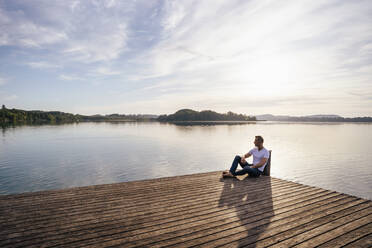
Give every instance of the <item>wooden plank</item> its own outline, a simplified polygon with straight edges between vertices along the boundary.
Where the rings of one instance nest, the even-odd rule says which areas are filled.
[[[184,180],[165,182],[158,182],[157,179],[154,179],[153,185],[134,185],[128,185],[130,182],[119,183],[115,184],[108,184],[101,188],[91,186],[72,188],[59,190],[43,191],[32,193],[28,193],[0,196],[0,205],[6,204],[7,201],[12,200],[14,203],[17,202],[17,204],[26,203],[30,204],[29,199],[32,198],[33,202],[37,202],[39,200],[42,202],[48,199],[52,200],[65,199],[70,199],[89,196],[97,196],[97,193],[105,194],[114,192],[116,193],[124,191],[128,197],[133,193],[139,195],[156,191],[161,192],[174,191],[173,187],[182,186],[186,188],[195,185],[204,184],[202,185],[209,186],[211,182],[213,185],[222,184],[224,183],[220,181],[216,181],[216,175],[214,174],[202,177],[192,178],[188,178]],[[266,179],[263,178],[261,181]],[[140,181],[136,183],[142,182]]]
[[[125,215],[123,219],[124,223],[123,224],[121,220],[121,225],[126,224],[124,226],[130,225],[132,228],[125,230],[127,231],[136,227],[137,225],[139,229],[144,229],[145,226],[156,226],[154,227],[159,228],[159,224],[162,224],[162,228],[165,223],[169,222],[176,221],[181,218],[181,219],[188,218],[196,218],[200,219],[208,216],[208,214],[220,214],[221,210],[216,201],[215,209],[212,208],[212,205],[209,204],[207,208],[203,212],[200,207],[196,208],[192,211],[183,211],[179,214],[172,216],[168,211],[168,213],[163,210],[160,216],[162,218],[152,218],[148,216],[142,221],[137,218],[134,221],[134,223],[128,223],[128,219]],[[288,191],[292,189],[288,189],[285,191],[278,191],[279,194],[277,196],[274,191],[273,197],[281,197],[285,195],[289,197],[292,194]],[[263,199],[259,200],[255,199],[253,200],[244,202],[245,205],[250,204],[254,204],[254,202],[261,204]],[[293,195],[303,195],[307,193],[303,190],[299,191],[296,191],[292,190],[295,194]],[[233,212],[236,210],[225,207],[225,211]],[[92,226],[89,226],[85,228],[91,233]],[[316,197],[314,194],[317,193],[312,190],[307,190],[312,194]],[[32,233],[31,237],[35,238],[35,233]],[[71,226],[67,228],[71,231]],[[46,228],[50,231],[50,226]],[[157,219],[162,222],[156,221]],[[328,194],[328,192],[322,191]],[[146,222],[150,224],[146,225]],[[136,223],[140,223],[139,225]],[[78,237],[81,238],[81,236]]]
[[[368,216],[371,212],[371,208],[369,207],[352,213],[343,217],[331,221],[323,225],[310,230],[300,234],[290,239],[286,240],[274,245],[273,247],[293,246],[298,247],[304,247],[308,246],[311,241],[316,239],[316,236],[323,234],[335,228],[345,224],[346,223],[351,222],[355,220],[361,219],[363,217]]]
[[[356,211],[370,207],[370,202],[362,199],[357,199],[350,202],[346,204],[344,203],[340,205],[336,206],[330,206],[330,208],[325,211],[314,214],[314,215],[296,222],[286,226],[281,226],[274,229],[270,229],[264,232],[257,237],[249,238],[242,240],[241,244],[247,247],[265,247],[277,244],[281,241],[290,240],[296,236],[305,232],[321,226],[333,220],[352,214]]]
[[[76,196],[81,197],[88,195],[91,196],[95,196],[99,192],[107,193],[124,190],[128,194],[132,192],[138,192],[142,190],[172,190],[171,186],[175,186],[175,183],[183,185],[187,187],[193,184],[202,183],[206,180],[216,183],[223,183],[215,180],[217,176],[218,178],[222,172],[199,173],[198,174],[179,176],[162,178],[154,179],[150,179],[128,182],[109,184],[98,185],[79,187],[63,189],[34,192],[29,192],[20,194],[6,195],[0,196],[0,205],[5,204],[10,200],[19,201],[18,204],[22,202],[26,203],[30,203],[29,198],[34,202],[38,200],[44,201],[46,199],[57,199],[62,198],[65,196],[68,198]],[[279,181],[285,181],[277,178],[273,179]],[[262,176],[261,180],[266,180]]]
[[[128,202],[137,200],[141,200],[141,202],[145,202],[149,198],[153,197],[170,196],[176,196],[177,193],[181,195],[184,194],[190,194],[194,193],[198,194],[204,192],[219,191],[222,189],[223,183],[221,182],[202,182],[205,184],[199,185],[195,185],[192,187],[190,186],[182,188],[177,187],[177,184],[172,185],[172,187],[167,187],[172,189],[164,192],[164,189],[157,190],[150,193],[145,194],[147,196],[144,200],[144,194],[140,194],[133,197],[129,195],[127,197],[127,192],[125,188],[119,190],[117,194],[108,194],[105,192],[96,192],[92,199],[92,196],[86,197],[77,197],[76,199],[78,204],[82,201],[96,200],[96,198],[101,198],[104,200],[109,198],[124,197]],[[277,180],[267,180],[263,179],[255,183],[251,182],[249,186],[261,185],[266,184],[290,184],[295,185],[294,183],[275,181]],[[53,199],[43,199],[42,204],[49,203],[54,204],[57,202]],[[27,207],[33,206],[39,206],[41,205],[34,202],[36,201],[28,202]],[[61,203],[69,202],[71,203],[76,198],[67,198]],[[19,206],[20,202],[12,201],[12,203],[17,204],[16,208],[23,208]],[[243,183],[239,183],[238,187],[248,186]],[[0,204],[1,207],[8,206],[4,204]]]
[[[145,200],[142,193],[137,195],[138,196],[132,197],[127,195],[127,189],[125,188],[120,189],[116,194],[103,192],[97,192],[93,195],[64,198],[63,201],[54,199],[55,198],[50,199],[46,197],[39,202],[34,199],[33,198],[32,202],[28,201],[24,203],[26,205],[21,205],[21,203],[15,200],[12,200],[12,204],[16,204],[16,206],[12,205],[13,209],[20,209],[24,210],[26,207],[29,208],[32,206],[39,208],[42,203],[42,205],[49,204],[58,204],[56,203],[73,205],[75,199],[77,200],[76,205],[82,204],[80,202],[96,201],[99,199],[100,201],[104,201],[111,198],[118,198],[125,199],[129,202],[132,202],[138,200],[142,203],[146,202],[146,200],[157,197],[166,196],[169,198],[174,196],[188,194],[194,194],[209,193],[215,191],[221,191],[223,184],[223,182],[216,181],[216,177],[210,182],[205,182],[201,185],[188,186],[183,188],[177,188],[178,182],[170,186],[167,186],[167,191],[161,188],[162,189],[155,190],[151,193],[146,193],[147,198],[146,196]],[[237,187],[244,187],[254,185],[258,185],[267,183],[276,184],[280,184],[280,183],[296,185],[295,183],[290,182],[281,180],[277,180],[270,178],[265,178],[263,177],[258,180],[258,179],[247,180],[249,185],[243,185],[247,183],[244,181]],[[10,207],[2,203],[0,204],[0,208],[3,212]]]
[[[356,248],[360,247],[361,248],[372,247],[372,233],[370,232],[371,233],[355,241],[345,245],[344,248]]]
[[[194,212],[201,211],[200,206],[196,205],[195,207],[191,209],[192,211],[186,207],[181,211],[179,211],[167,212],[166,210],[162,211],[158,211],[160,212],[159,215],[154,215],[156,218],[156,216],[161,217],[157,219],[159,219],[163,218],[168,219],[172,217],[172,214],[170,213],[174,213],[174,216],[180,215],[185,216],[185,214],[188,213],[184,211],[189,211],[190,215],[191,214]],[[155,219],[154,219],[148,215],[145,215],[147,216],[143,219],[145,220],[147,219],[153,223]],[[125,210],[124,211],[124,217],[126,221],[127,222],[128,222],[128,218],[127,218]],[[285,193],[285,194],[288,193],[288,190],[282,193],[281,194],[281,195]],[[50,230],[50,226],[44,226],[46,227]],[[208,209],[211,207],[209,206],[204,209]],[[102,217],[100,217],[101,222],[102,221]],[[43,224],[47,224],[47,221],[46,223]],[[218,202],[214,203],[217,204],[217,203]],[[163,215],[166,214],[166,216]],[[79,216],[78,216],[79,218],[81,217]],[[138,218],[135,219],[138,220]],[[139,222],[143,223],[140,221],[139,221]],[[118,213],[113,213],[116,214]],[[209,204],[211,204],[210,202]],[[169,208],[171,208],[170,206]],[[169,210],[168,208],[167,210]],[[178,210],[177,208],[176,210]],[[60,222],[59,224],[61,224]],[[110,218],[110,215],[109,216]]]
[[[361,221],[360,223],[358,219],[358,223],[354,223],[357,227],[351,231],[350,232],[346,232],[346,225],[351,224],[349,223],[341,227],[342,229],[339,236],[335,237],[334,237],[330,240],[320,245],[319,244],[319,248],[330,248],[343,246],[347,244],[351,243],[360,239],[371,233],[372,228],[372,224],[371,222],[365,225],[361,225]]]
[[[260,211],[260,209],[240,209],[231,216],[229,215],[224,215],[222,219],[215,218],[215,219],[208,221],[202,221],[190,223],[190,224],[174,226],[166,229],[156,230],[150,233],[141,234],[142,230],[136,230],[131,237],[125,239],[121,238],[108,242],[109,245],[125,244],[126,247],[130,247],[148,245],[152,247],[162,246],[165,245],[162,241],[166,242],[166,246],[175,243],[178,247],[183,245],[178,243],[180,238],[184,242],[191,239],[195,239],[196,235],[201,234],[202,239],[208,230],[210,235],[215,233],[219,233],[218,236],[221,236],[221,231],[234,227],[239,227],[242,225],[242,221],[245,223],[257,221],[270,218],[274,215],[278,215],[284,213],[288,215],[291,214],[290,210],[296,211],[299,203],[309,203],[309,207],[315,201],[321,202],[326,196],[321,197],[313,196],[313,198],[302,201],[304,199],[298,199],[298,201],[292,199],[279,206],[274,206],[274,209],[270,209],[265,211]],[[243,215],[247,215],[244,220]]]
[[[191,189],[184,193],[180,192],[178,195],[176,191],[174,194],[156,195],[148,195],[145,200],[143,196],[137,199],[129,199],[122,197],[118,198],[114,197],[108,197],[104,199],[97,201],[91,198],[91,199],[86,201],[82,200],[77,204],[69,204],[67,202],[61,206],[62,210],[64,207],[69,208],[73,206],[80,208],[85,208],[93,204],[101,203],[107,206],[107,203],[111,203],[120,201],[123,205],[122,206],[127,208],[130,207],[138,209],[141,205],[146,207],[148,203],[164,202],[164,198],[174,201],[177,199],[184,199],[185,197],[188,199],[195,199],[203,195],[210,195],[211,193],[215,193],[220,194],[223,186],[220,186],[212,190],[207,188],[200,191],[191,191]],[[44,212],[49,209],[54,211],[58,210],[60,205],[48,205],[44,208],[40,209],[40,205],[33,213],[34,215],[40,212]],[[9,214],[21,214],[30,209],[11,207],[13,208],[6,208]],[[253,188],[259,187],[263,188],[267,187],[266,182],[254,185],[253,184]],[[8,213],[5,210],[1,210],[4,216]],[[283,183],[283,185],[294,185],[296,184],[291,184]],[[277,185],[277,183],[273,183],[267,182],[272,185]],[[18,219],[21,217],[18,215],[14,217]],[[245,187],[243,184],[238,187]],[[82,204],[86,204],[88,206],[83,206]],[[17,211],[14,210],[21,210]],[[9,218],[9,216],[6,217]]]
[[[132,209],[127,206],[119,201],[114,203],[99,205],[97,204],[84,206],[84,204],[78,208],[75,213],[74,209],[68,207],[64,208],[62,212],[57,212],[58,208],[54,210],[53,215],[46,211],[38,212],[33,213],[33,215],[27,214],[26,215],[33,225],[35,220],[41,221],[48,217],[53,216],[53,219],[58,216],[66,216],[66,214],[71,217],[72,215],[77,214],[80,216],[86,212],[98,214],[96,210],[102,208],[103,210],[99,212],[105,212],[110,211],[115,209],[120,210],[125,208],[125,212],[128,218],[132,212],[135,213],[133,216],[143,215],[147,215],[151,213],[157,212],[157,210],[163,211],[165,206],[171,208],[174,206],[178,208],[184,206],[184,205],[201,207],[205,204],[210,204],[210,201],[214,202],[222,192],[217,192],[216,195],[210,194],[206,196],[200,204],[200,195],[176,200],[172,198],[168,199],[159,199],[157,202],[155,199],[154,203],[148,203],[143,206],[147,207],[147,208],[141,210],[141,203],[137,203],[138,206],[137,209],[134,202],[134,212],[129,210]],[[12,215],[4,215],[4,218],[13,225],[18,223],[22,223],[24,225],[27,219],[21,219],[21,216],[17,216],[15,213]],[[312,189],[306,186],[296,185],[295,187],[288,185],[278,185],[278,189],[282,188],[305,189]],[[265,189],[251,187],[252,192],[260,192],[262,193]],[[227,199],[231,198],[238,197],[242,194],[244,194],[244,190],[240,195],[239,194],[226,197]],[[92,208],[93,211],[89,212]],[[277,187],[274,184],[273,187]],[[150,204],[151,208],[148,207],[149,206]],[[108,205],[110,207],[107,209]]]
[[[161,225],[161,228],[157,225],[153,223],[147,227],[141,225],[132,230],[132,231],[124,229],[120,226],[115,227],[114,231],[110,230],[97,233],[93,236],[91,232],[89,238],[89,243],[92,243],[93,238],[100,239],[106,236],[105,241],[108,241],[117,238],[121,239],[121,243],[123,240],[123,232],[129,238],[125,238],[125,242],[141,239],[148,238],[152,241],[156,238],[155,235],[161,235],[163,239],[166,237],[165,233],[170,232],[174,232],[180,228],[187,231],[199,229],[204,230],[206,226],[200,226],[206,223],[215,226],[219,223],[239,221],[239,219],[235,217],[237,213],[232,209],[228,209],[224,212],[220,211],[219,215],[213,215],[201,213],[198,215],[191,216],[186,219],[178,219],[172,220],[166,219],[166,222]],[[260,205],[256,204],[247,204],[250,210],[254,210],[255,207],[260,209]],[[267,208],[262,210],[262,212],[272,212]],[[130,247],[127,243],[125,247]],[[76,238],[81,239],[78,235]]]
[[[370,209],[365,209],[364,214],[370,214],[360,218],[362,215],[361,211],[354,214],[348,218],[347,222],[344,220],[336,220],[326,224],[321,227],[317,232],[323,232],[325,232],[301,243],[293,247],[309,247],[309,244],[317,246],[332,239],[333,237],[337,237],[364,225],[366,225],[372,221],[371,213]]]
[[[242,175],[236,179],[220,179],[221,171],[113,184],[100,185],[13,195],[0,196],[0,247],[25,247],[55,246],[74,247],[91,246],[160,247],[167,246],[180,247],[199,246],[197,247],[234,246],[260,247],[297,245],[302,248],[311,244],[327,247],[345,245],[364,245],[370,243],[372,207],[371,201],[341,193],[270,177],[248,178]]]
[[[313,209],[309,211],[304,211],[300,213],[293,215],[289,216],[283,215],[276,215],[267,222],[263,219],[252,223],[246,222],[242,222],[242,226],[236,228],[227,230],[214,235],[215,236],[202,237],[198,240],[193,240],[189,242],[181,244],[177,244],[183,247],[189,246],[190,243],[198,243],[200,247],[209,247],[220,246],[235,240],[240,245],[245,244],[239,241],[248,237],[250,239],[249,243],[255,243],[259,235],[263,233],[268,229],[274,228],[277,229],[280,227],[285,228],[308,219],[308,220],[314,217],[318,213],[318,209]],[[325,207],[319,207],[319,210],[323,213],[332,210]],[[255,235],[251,237],[251,235]]]

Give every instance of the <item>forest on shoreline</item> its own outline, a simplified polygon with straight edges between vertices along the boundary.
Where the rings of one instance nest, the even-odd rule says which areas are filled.
[[[219,122],[228,121],[233,122],[258,121],[256,117],[248,115],[234,113],[230,111],[226,113],[220,113],[210,110],[197,111],[190,109],[182,109],[177,111],[173,114],[165,115],[139,114],[127,114],[91,115],[84,115],[68,113],[57,111],[24,110],[18,109],[8,109],[3,104],[0,113],[0,125],[10,125],[55,124],[81,122],[95,122],[106,121],[110,122],[131,121],[148,121],[171,122]],[[362,117],[346,118],[342,117],[332,118],[316,118],[309,116],[305,116],[301,117],[292,117],[287,120],[283,120],[281,121],[304,122],[372,122],[372,117]]]

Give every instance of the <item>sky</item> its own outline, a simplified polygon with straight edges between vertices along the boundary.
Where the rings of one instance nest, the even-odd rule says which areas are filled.
[[[294,0],[279,1],[259,0],[187,0],[167,1],[145,0],[102,1],[36,0],[31,1],[0,0],[0,103],[12,108],[31,110],[52,110],[84,114],[170,114],[180,109],[189,108],[200,111],[209,109],[222,113],[229,111],[251,115],[267,114],[284,115],[338,114],[345,117],[372,116],[372,1]]]

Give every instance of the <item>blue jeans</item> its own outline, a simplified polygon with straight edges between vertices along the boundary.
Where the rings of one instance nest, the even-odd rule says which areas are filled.
[[[241,157],[238,155],[236,155],[232,163],[230,170],[231,174],[236,175],[243,175],[248,173],[250,175],[248,176],[258,177],[263,173],[257,168],[250,168],[249,166],[253,165],[248,163],[249,162],[242,163],[241,161]],[[240,170],[236,171],[239,163],[242,168],[242,170]]]

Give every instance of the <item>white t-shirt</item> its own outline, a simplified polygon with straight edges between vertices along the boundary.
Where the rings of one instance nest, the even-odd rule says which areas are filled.
[[[257,147],[255,147],[248,152],[253,155],[253,165],[254,165],[258,164],[261,160],[263,158],[269,158],[269,151],[265,148],[264,147],[260,150],[259,151]],[[261,171],[262,173],[264,169],[267,163],[267,162],[262,166],[257,168]]]

